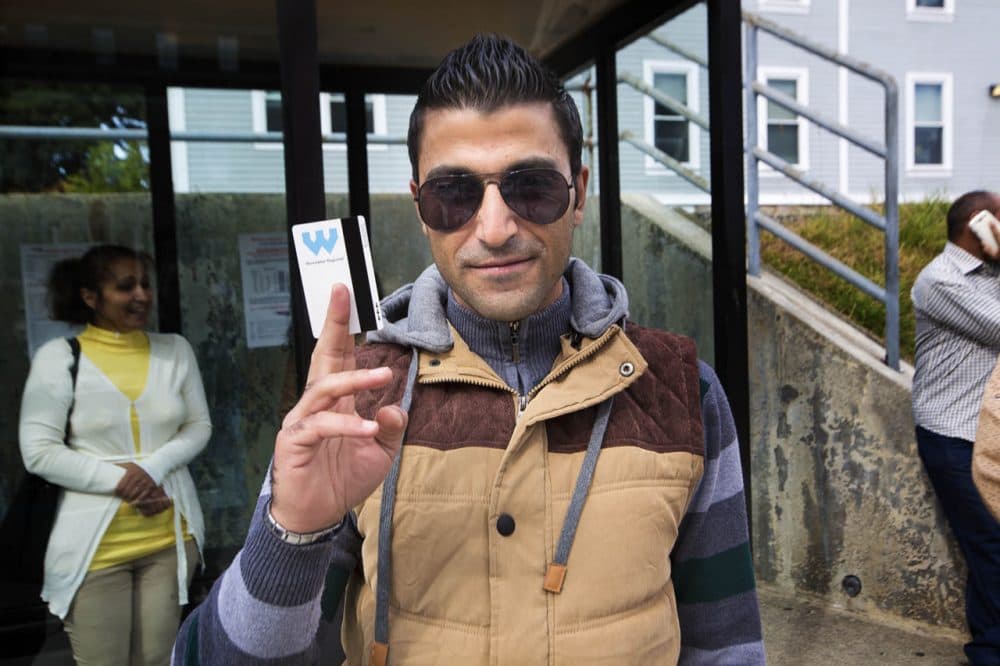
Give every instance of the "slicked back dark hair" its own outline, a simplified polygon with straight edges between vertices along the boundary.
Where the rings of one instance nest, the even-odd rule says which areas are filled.
[[[996,215],[1000,211],[994,210],[997,194],[993,192],[982,190],[975,190],[964,194],[954,201],[947,214],[947,233],[949,241],[954,241],[958,238],[969,221],[975,214],[983,210],[988,210]]]
[[[85,303],[79,291],[83,288],[93,291],[100,295],[102,283],[113,277],[111,270],[112,265],[121,260],[139,261],[147,275],[152,271],[152,259],[148,253],[124,246],[107,244],[92,247],[82,257],[63,260],[54,265],[49,275],[47,296],[51,319],[77,324],[84,324],[93,321],[94,311]]]
[[[470,42],[450,52],[424,84],[411,114],[407,141],[414,182],[419,182],[418,158],[426,111],[436,109],[470,109],[485,113],[490,113],[514,104],[544,102],[551,103],[563,142],[567,148],[571,172],[574,180],[581,170],[582,126],[577,106],[554,73],[509,39],[493,34],[477,34]]]

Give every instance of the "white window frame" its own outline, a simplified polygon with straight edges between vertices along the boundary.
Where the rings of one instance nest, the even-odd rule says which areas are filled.
[[[944,6],[941,8],[916,6],[917,0],[905,0],[906,4],[906,14],[907,20],[921,22],[953,22],[955,13],[955,0],[944,0]]]
[[[907,72],[905,78],[905,103],[906,165],[907,175],[933,177],[950,176],[952,171],[952,159],[954,126],[953,119],[953,73],[931,72]],[[943,129],[942,138],[942,163],[938,165],[915,164],[915,88],[916,84],[938,84],[942,87],[941,101],[942,105],[941,116]]]
[[[787,14],[809,14],[812,0],[759,0],[757,10],[763,12],[767,12]]]
[[[643,64],[643,81],[652,87],[654,83],[654,75],[659,73],[674,74],[684,74],[686,78],[687,98],[687,107],[695,112],[700,112],[700,95],[699,68],[697,64],[685,61],[671,60],[645,60]],[[689,160],[681,163],[692,170],[697,171],[700,167],[701,145],[701,131],[697,124],[685,118],[684,119],[688,124]],[[644,135],[646,143],[655,146],[654,116],[655,100],[644,94]],[[677,176],[677,174],[649,156],[645,156],[644,163],[646,175],[662,175]]]
[[[758,67],[757,79],[766,85],[769,79],[794,79],[796,83],[796,100],[805,107],[809,105],[809,68],[769,66]],[[799,161],[792,166],[807,172],[810,164],[809,136],[810,122],[800,114],[797,119],[798,135]],[[769,120],[767,106],[769,100],[761,95],[757,95],[758,143],[764,150],[768,149],[768,134],[767,129]],[[776,176],[780,174],[764,162],[760,162],[760,175]]]
[[[251,111],[253,132],[266,132],[266,100],[267,90],[251,90]],[[373,135],[383,135],[387,134],[386,99],[384,94],[374,94],[367,97],[372,101],[373,113]],[[320,110],[321,132],[326,135],[332,132],[332,124],[330,110],[330,103],[335,95],[343,95],[339,93],[321,92],[319,98]],[[254,148],[261,150],[283,150],[283,142],[254,142]],[[323,142],[323,150],[346,151],[346,142]],[[368,151],[384,151],[389,147],[385,144],[379,144],[367,143]]]

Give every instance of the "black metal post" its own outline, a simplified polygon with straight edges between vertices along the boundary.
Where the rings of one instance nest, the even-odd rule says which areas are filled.
[[[716,370],[726,390],[735,421],[740,447],[748,520],[752,520],[751,510],[750,437],[746,274],[746,223],[744,205],[742,102],[741,4],[730,0],[708,0],[709,107],[710,111],[714,328]]]
[[[616,52],[614,42],[609,42],[601,45],[596,60],[596,82],[597,98],[600,204],[601,254],[602,272],[621,279],[623,273],[619,167],[619,153],[617,97]]]
[[[345,94],[345,100],[347,123],[347,156],[349,205],[351,215],[363,215],[368,224],[369,239],[372,232],[370,212],[370,201],[367,152],[367,117],[364,92],[360,91],[350,91]]]
[[[154,246],[159,326],[161,332],[178,333],[182,332],[178,270],[178,256],[175,206],[173,186],[167,96],[166,86],[161,83],[149,83],[145,89],[148,141],[150,160],[149,174],[152,209],[153,241]]]
[[[297,223],[320,220],[326,218],[319,100],[319,75],[315,0],[277,0],[277,13],[280,61],[285,179],[294,349],[299,390],[305,386],[310,358],[314,344],[302,290],[301,278],[293,248],[291,226]]]

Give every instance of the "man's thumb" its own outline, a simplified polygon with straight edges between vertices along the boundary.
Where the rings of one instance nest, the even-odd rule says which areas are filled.
[[[395,405],[381,407],[376,414],[375,419],[379,426],[379,432],[376,438],[380,445],[395,452],[399,447],[408,421],[408,415],[399,407]]]

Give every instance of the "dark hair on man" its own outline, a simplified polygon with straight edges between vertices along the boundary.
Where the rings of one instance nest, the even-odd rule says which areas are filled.
[[[94,312],[84,301],[80,293],[83,288],[100,293],[101,284],[113,276],[111,269],[112,265],[121,260],[132,260],[139,261],[147,273],[151,272],[152,260],[148,253],[124,246],[111,244],[96,246],[88,250],[82,257],[63,260],[54,265],[49,275],[47,287],[48,304],[51,318],[55,320],[75,324],[84,324],[93,321]]]
[[[582,126],[577,106],[554,73],[542,65],[522,48],[508,39],[494,34],[477,34],[470,42],[450,52],[424,84],[411,114],[407,141],[413,179],[419,182],[418,156],[426,111],[436,109],[471,109],[489,114],[512,104],[542,102],[551,103],[563,142],[567,148],[572,178],[576,177],[581,170]]]
[[[964,194],[954,201],[947,214],[947,236],[949,241],[954,241],[958,239],[970,219],[977,213],[983,210],[990,210],[990,212],[997,213],[993,209],[995,205],[997,194],[993,192],[982,190],[975,190]]]

